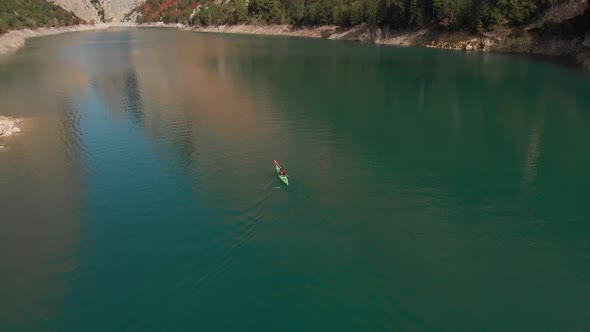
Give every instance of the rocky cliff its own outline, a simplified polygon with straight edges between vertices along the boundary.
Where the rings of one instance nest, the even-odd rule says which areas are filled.
[[[94,0],[47,0],[69,11],[73,12],[77,16],[87,22],[99,22],[101,21],[99,17],[97,8],[90,2]],[[127,0],[120,0],[125,1]]]
[[[98,23],[101,22],[111,22],[115,23],[123,21],[125,15],[131,12],[137,6],[142,4],[147,0],[48,0],[66,9],[73,12],[79,17],[89,22],[93,21]]]
[[[561,24],[570,20],[583,15],[586,11],[590,10],[590,2],[587,0],[569,0],[555,6],[546,11],[541,18],[526,27],[525,30],[529,31],[542,28],[550,24]]]
[[[541,18],[535,22],[524,28],[525,32],[520,36],[533,35],[532,43],[524,48],[524,52],[541,53],[552,55],[564,55],[572,57],[587,70],[590,70],[590,0],[569,0],[547,10]],[[515,39],[514,44],[518,43],[518,39]]]
[[[146,0],[101,0],[102,6],[104,10],[105,14],[105,21],[118,22],[123,21],[125,15],[129,14],[134,9],[138,6],[146,2]]]

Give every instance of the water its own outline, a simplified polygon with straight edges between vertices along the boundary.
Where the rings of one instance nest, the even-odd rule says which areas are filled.
[[[391,331],[585,330],[590,322],[590,206],[590,153],[590,78],[569,68],[509,56],[420,49],[381,47],[342,42],[286,38],[195,34],[159,29],[125,29],[62,35],[29,40],[25,49],[0,59],[0,114],[26,118],[23,134],[0,142],[5,147],[0,153],[0,331]],[[281,160],[291,177],[287,188],[274,175],[273,159]]]

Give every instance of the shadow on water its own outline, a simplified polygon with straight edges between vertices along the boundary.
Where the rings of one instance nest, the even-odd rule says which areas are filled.
[[[0,221],[0,259],[2,260],[0,294],[0,331],[44,330],[48,322],[61,314],[56,306],[70,291],[66,276],[79,268],[80,257],[75,249],[84,237],[80,220],[84,189],[80,185],[80,181],[86,174],[86,154],[82,132],[79,125],[80,115],[71,99],[60,94],[52,97],[44,96],[30,96],[30,91],[38,91],[39,80],[27,79],[31,75],[36,76],[52,70],[53,62],[49,61],[29,72],[23,72],[25,79],[12,81],[2,87],[3,96],[0,100],[0,107],[13,115],[26,117],[23,133],[1,143],[10,146],[10,150],[0,154],[0,203],[2,214]],[[68,79],[64,76],[55,75],[55,80]]]

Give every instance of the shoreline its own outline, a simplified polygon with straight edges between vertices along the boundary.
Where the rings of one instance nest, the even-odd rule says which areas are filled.
[[[109,24],[96,24],[94,25],[78,25],[66,27],[54,28],[39,28],[34,30],[26,29],[10,31],[0,36],[0,55],[14,52],[25,46],[26,39],[60,34],[72,32],[87,31],[99,30],[108,28]]]
[[[179,24],[164,24],[160,22],[147,24],[123,23],[107,23],[91,25],[82,25],[58,28],[41,28],[34,30],[16,30],[0,35],[0,55],[14,52],[24,47],[27,39],[74,32],[105,30],[111,28],[171,28],[189,32],[301,37],[334,40],[344,40],[392,46],[437,48],[473,52],[491,52],[543,58],[549,62],[565,64],[564,59],[568,58],[567,64],[590,74],[590,33],[586,33],[586,38],[550,38],[542,39],[532,33],[518,33],[514,36],[512,31],[508,31],[476,35],[465,32],[440,33],[425,29],[414,31],[390,31],[379,28],[375,29],[362,25],[349,28],[334,26],[304,27],[295,27],[287,25],[240,25],[202,26],[192,27]],[[0,116],[0,137],[10,136],[20,131],[17,125],[22,120]]]
[[[336,26],[304,27],[296,27],[285,25],[223,25],[219,26],[195,27],[186,27],[182,30],[196,32],[259,35],[290,36],[334,40],[344,40],[381,45],[408,47],[421,47],[473,52],[487,52],[528,56],[535,58],[541,58],[563,64],[565,58],[569,64],[590,74],[590,40],[576,37],[566,38],[540,38],[537,34],[525,31],[514,31],[510,30],[486,33],[477,35],[462,31],[456,32],[438,32],[427,29],[412,31],[389,30],[380,28],[374,29],[361,25],[350,28],[344,28]]]
[[[92,31],[105,30],[111,28],[152,27],[157,27],[176,28],[180,30],[187,28],[188,27],[176,24],[150,24],[140,25],[133,23],[99,23],[101,24],[87,25],[76,25],[67,27],[51,28],[40,28],[33,30],[29,29],[13,30],[1,35],[0,36],[0,56],[6,54],[15,52],[24,47],[27,39],[32,38],[48,36],[75,32]]]
[[[465,32],[442,33],[427,29],[412,31],[389,30],[384,28],[373,28],[363,25],[347,28],[336,26],[298,27],[287,25],[249,25],[187,26],[180,24],[165,24],[160,22],[144,24],[128,23],[104,23],[92,25],[81,25],[58,28],[41,28],[34,30],[16,30],[0,35],[0,55],[14,52],[25,46],[25,39],[74,32],[102,30],[112,28],[171,28],[191,32],[235,34],[285,36],[335,40],[344,40],[381,45],[408,47],[420,47],[467,51],[520,54],[524,55],[541,56],[548,59],[554,58],[558,63],[563,63],[564,58],[572,59],[576,66],[586,72],[590,72],[590,42],[589,37],[583,38],[541,38],[534,33],[523,31],[514,32],[509,30],[477,35]]]

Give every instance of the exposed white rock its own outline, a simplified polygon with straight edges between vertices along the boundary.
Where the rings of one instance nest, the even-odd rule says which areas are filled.
[[[105,14],[105,21],[115,23],[124,21],[125,15],[130,13],[138,6],[146,2],[146,0],[103,0],[102,4]],[[129,22],[135,22],[135,20],[129,20]]]
[[[136,11],[132,11],[130,15],[122,20],[121,22],[125,22],[134,23],[138,20],[137,19],[140,15],[140,13]]]
[[[88,22],[93,21],[97,23],[103,23],[99,14],[102,10],[102,15],[104,15],[104,22],[116,23],[121,22],[125,19],[125,15],[129,14],[138,6],[146,2],[146,0],[100,0],[92,2],[92,0],[48,0],[65,9],[73,12],[79,17]],[[135,22],[135,19],[128,18],[127,22]]]
[[[12,118],[3,116],[0,116],[0,137],[5,137],[13,135],[13,133],[19,132],[22,130],[16,126],[17,124],[21,122],[19,119]]]
[[[197,8],[198,9],[200,8],[200,4],[199,7],[198,7],[192,11],[189,17],[189,21],[190,20],[192,21],[194,16],[195,16],[197,12]]]
[[[483,51],[489,51],[493,45],[494,43],[491,39],[487,38],[486,38],[482,40]]]
[[[91,0],[48,0],[51,2],[65,9],[74,13],[79,17],[89,23],[92,21],[98,23],[102,22],[99,17],[97,8],[91,3]]]

